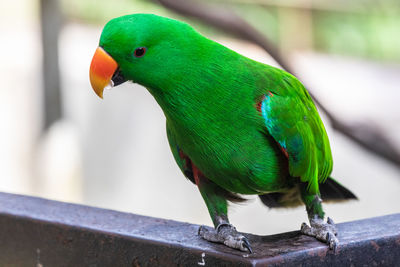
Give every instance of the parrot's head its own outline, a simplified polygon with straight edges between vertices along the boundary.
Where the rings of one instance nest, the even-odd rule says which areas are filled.
[[[143,85],[149,88],[163,87],[163,83],[167,83],[174,79],[175,75],[182,75],[182,71],[188,68],[185,58],[192,57],[195,53],[194,49],[200,36],[192,27],[185,23],[175,20],[150,14],[134,14],[113,19],[106,24],[101,35],[99,46],[96,50],[91,63],[90,70],[90,82],[96,94],[102,98],[104,88],[121,84],[127,81],[132,81]]]

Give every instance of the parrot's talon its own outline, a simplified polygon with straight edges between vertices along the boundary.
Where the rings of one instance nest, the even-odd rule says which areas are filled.
[[[232,224],[224,223],[217,226],[215,230],[210,230],[203,226],[200,226],[198,233],[205,240],[217,243],[222,243],[228,247],[240,250],[246,252],[252,253],[252,249],[250,244],[246,237],[237,232],[236,228]]]
[[[320,218],[314,218],[310,220],[310,226],[304,223],[301,226],[301,230],[300,230],[302,234],[314,237],[319,240],[327,244],[328,244],[329,248],[335,251],[339,243],[339,242],[336,236],[337,234],[337,230],[335,225],[332,219],[328,218],[326,223]]]
[[[311,228],[305,223],[302,223],[301,227],[301,231],[302,233],[307,235],[311,232]]]
[[[247,239],[246,237],[243,241],[244,241],[243,245],[249,252],[251,255],[253,252],[251,246],[248,240]]]
[[[331,242],[330,245],[330,249],[333,250],[334,253],[336,253],[337,247],[338,244],[333,242]]]
[[[198,235],[201,236],[201,232],[205,230],[202,229],[206,227],[203,226],[200,226],[198,230]]]

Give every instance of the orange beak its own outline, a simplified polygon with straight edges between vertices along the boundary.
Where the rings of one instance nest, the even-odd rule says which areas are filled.
[[[118,65],[116,61],[102,48],[98,47],[96,50],[90,65],[90,79],[91,85],[96,94],[101,98],[103,98],[103,94],[104,88],[111,84],[112,87],[112,82],[111,80],[113,75],[117,69]]]

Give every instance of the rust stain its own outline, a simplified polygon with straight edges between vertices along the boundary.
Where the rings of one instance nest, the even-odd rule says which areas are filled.
[[[320,250],[319,250],[317,254],[318,254],[319,257],[321,262],[323,262],[326,256],[328,249],[322,249]]]
[[[141,267],[141,266],[137,258],[135,258],[132,262],[132,267]]]
[[[306,253],[310,256],[315,256],[315,251],[314,250],[310,250]]]
[[[370,242],[377,252],[379,251],[380,247],[375,241],[370,241]]]
[[[283,256],[279,255],[277,255],[276,257],[275,255],[276,263],[279,264],[284,264],[285,262],[285,258]]]

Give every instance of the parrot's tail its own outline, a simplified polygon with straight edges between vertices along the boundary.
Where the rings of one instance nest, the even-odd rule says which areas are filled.
[[[342,201],[354,199],[357,200],[358,198],[348,189],[341,185],[341,184],[331,177],[327,177],[329,178],[323,183],[319,185],[320,192],[322,200],[329,202],[330,201]]]
[[[300,193],[298,187],[294,187],[286,192],[278,192],[261,195],[259,196],[264,205],[268,206],[270,208],[280,208],[295,207],[303,204],[302,203]],[[323,183],[319,184],[319,188],[322,200],[326,202],[336,202],[349,200],[357,198],[352,192],[343,186],[335,180],[330,177]]]

